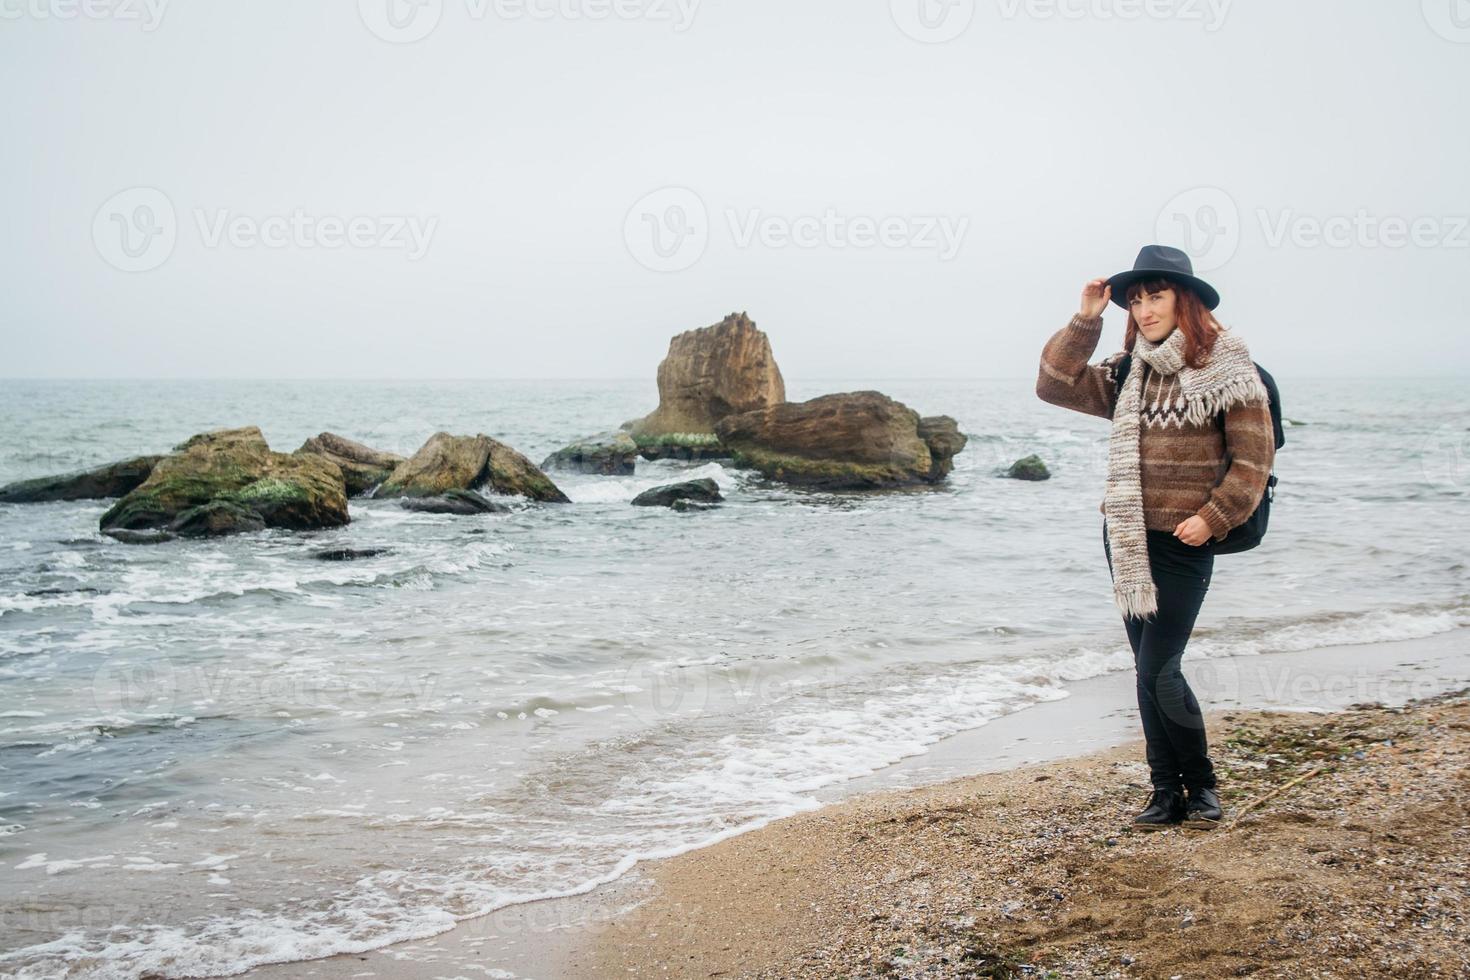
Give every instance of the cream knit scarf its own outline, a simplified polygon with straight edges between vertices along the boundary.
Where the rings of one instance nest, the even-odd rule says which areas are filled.
[[[1147,548],[1140,465],[1140,421],[1144,371],[1135,363],[1118,395],[1109,446],[1108,473],[1104,506],[1113,573],[1115,603],[1126,616],[1148,617],[1157,613],[1157,589],[1152,577]],[[1184,333],[1177,328],[1158,345],[1138,333],[1132,353],[1162,375],[1178,375],[1178,385],[1167,386],[1165,396],[1174,398],[1173,406],[1152,404],[1151,422],[1159,408],[1181,410],[1187,423],[1206,424],[1220,411],[1240,401],[1265,400],[1268,396],[1245,344],[1229,331],[1219,334],[1204,367],[1195,370],[1184,363]]]

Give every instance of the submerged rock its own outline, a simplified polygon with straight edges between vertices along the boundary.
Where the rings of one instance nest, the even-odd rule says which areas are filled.
[[[178,536],[166,530],[143,530],[113,529],[101,532],[107,536],[126,544],[158,544],[174,540]]]
[[[744,312],[730,315],[718,324],[681,333],[671,339],[668,353],[656,370],[660,400],[658,408],[643,418],[624,423],[640,446],[651,445],[654,436],[711,436],[715,422],[728,415],[767,407],[785,401],[784,381],[773,356],[767,337]]]
[[[541,464],[541,470],[562,470],[591,474],[614,475],[633,475],[640,448],[628,432],[619,430],[580,439],[548,455]]]
[[[685,498],[674,499],[670,505],[671,509],[678,512],[689,512],[709,510],[719,508],[719,503],[707,502]]]
[[[874,489],[937,482],[950,473],[953,457],[968,442],[950,416],[934,416],[921,419],[917,412],[878,391],[863,391],[830,394],[799,403],[788,402],[757,411],[728,416],[716,424],[716,435],[733,453],[736,464],[756,469],[769,478],[793,484],[828,489]]]
[[[307,439],[295,453],[316,453],[337,464],[343,473],[346,490],[349,496],[356,496],[383,482],[405,458],[399,455],[372,449],[362,444],[330,432],[324,432]]]
[[[391,475],[376,489],[375,498],[429,497],[442,495],[450,489],[469,490],[486,483],[497,493],[524,496],[536,501],[565,503],[570,501],[554,483],[521,453],[485,435],[455,436],[438,431],[412,457],[397,466]]]
[[[1038,455],[1033,454],[1014,462],[1004,473],[1005,477],[1031,481],[1040,481],[1049,479],[1050,474],[1048,469]]]
[[[489,500],[474,491],[459,489],[450,489],[439,495],[424,497],[404,497],[399,499],[400,506],[410,511],[464,515],[471,515],[481,513],[509,513],[511,508],[505,504]]]
[[[364,549],[344,548],[315,551],[310,557],[323,561],[348,561],[375,557],[382,554],[390,553],[391,549],[385,548],[368,548]]]
[[[731,451],[723,446],[713,434],[695,433],[670,433],[656,436],[644,436],[638,438],[638,453],[642,458],[650,460],[667,459],[694,462],[731,458]]]
[[[655,487],[638,494],[630,503],[639,506],[672,506],[681,501],[692,501],[700,503],[712,504],[723,500],[716,482],[708,477],[699,479]]]
[[[0,502],[13,503],[28,503],[121,497],[144,482],[162,456],[151,455],[131,458],[83,471],[19,481],[0,487]]]
[[[146,480],[118,501],[100,519],[102,531],[164,529],[190,534],[218,534],[255,529],[259,526],[304,530],[345,525],[349,520],[344,478],[338,465],[316,454],[286,454],[270,451],[257,426],[198,434],[181,444],[174,453],[159,460]],[[187,512],[212,504],[206,511]]]

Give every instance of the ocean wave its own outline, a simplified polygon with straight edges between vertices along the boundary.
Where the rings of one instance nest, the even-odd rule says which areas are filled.
[[[355,805],[305,808],[292,819],[314,823],[347,822],[355,833],[383,830],[426,832],[448,841],[480,842],[476,860],[456,860],[454,868],[383,869],[361,878],[335,897],[195,919],[187,923],[64,935],[50,942],[0,955],[0,964],[21,978],[96,976],[131,980],[149,975],[223,975],[257,965],[361,952],[446,931],[458,921],[516,903],[583,893],[623,874],[642,860],[686,852],[819,805],[810,795],[822,787],[869,775],[955,735],[1038,703],[1067,698],[1066,682],[1131,668],[1131,656],[1122,642],[1109,641],[1036,652],[1010,661],[888,665],[870,674],[766,699],[751,709],[681,718],[565,754],[504,792],[521,810],[498,807],[482,793],[471,808],[432,807],[417,813],[370,813]],[[1197,655],[1215,657],[1422,636],[1464,626],[1469,607],[1461,603],[1314,615],[1287,622],[1263,623],[1245,640],[1204,637]],[[540,695],[510,705],[519,712],[576,707],[577,700]],[[539,866],[526,855],[555,853],[560,873],[528,878],[526,868]],[[505,887],[506,861],[519,869],[520,890]],[[565,797],[545,792],[545,784],[579,787]]]
[[[125,617],[136,626],[145,622],[134,615],[139,607],[210,607],[253,596],[295,601],[316,590],[344,588],[431,588],[438,579],[460,576],[504,561],[512,546],[492,539],[472,543],[450,542],[405,546],[400,543],[383,556],[350,562],[324,563],[302,554],[300,570],[276,565],[263,569],[246,562],[139,569],[128,571],[113,591],[91,586],[66,589],[46,588],[0,596],[0,616],[10,613],[37,613],[70,608],[87,608],[98,622],[115,622]]]
[[[741,485],[740,472],[714,461],[694,465],[665,460],[647,461],[639,459],[634,475],[604,476],[581,474],[557,474],[558,485],[574,503],[627,503],[640,493],[659,486],[699,479],[712,479],[718,484],[722,494],[729,494]]]
[[[1197,628],[1189,641],[1192,656],[1237,656],[1301,651],[1331,646],[1386,642],[1428,637],[1470,625],[1470,596],[1461,596],[1442,601],[1376,609],[1314,613],[1293,619],[1257,620],[1232,619],[1219,626]]]

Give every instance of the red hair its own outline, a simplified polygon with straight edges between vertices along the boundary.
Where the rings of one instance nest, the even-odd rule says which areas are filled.
[[[1165,278],[1157,278],[1134,283],[1127,290],[1125,300],[1130,310],[1123,349],[1131,353],[1140,330],[1131,310],[1131,301],[1142,293],[1169,289],[1174,290],[1176,326],[1184,335],[1184,360],[1192,368],[1198,369],[1204,365],[1220,332],[1226,329],[1205,306],[1198,293],[1186,284]]]

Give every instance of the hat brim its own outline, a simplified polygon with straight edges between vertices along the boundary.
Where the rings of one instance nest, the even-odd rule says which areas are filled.
[[[1206,308],[1212,311],[1219,305],[1220,299],[1219,293],[1202,279],[1170,270],[1131,270],[1114,275],[1106,281],[1111,288],[1111,301],[1126,311],[1128,307],[1126,296],[1128,288],[1137,282],[1160,278],[1190,286],[1197,292]]]

